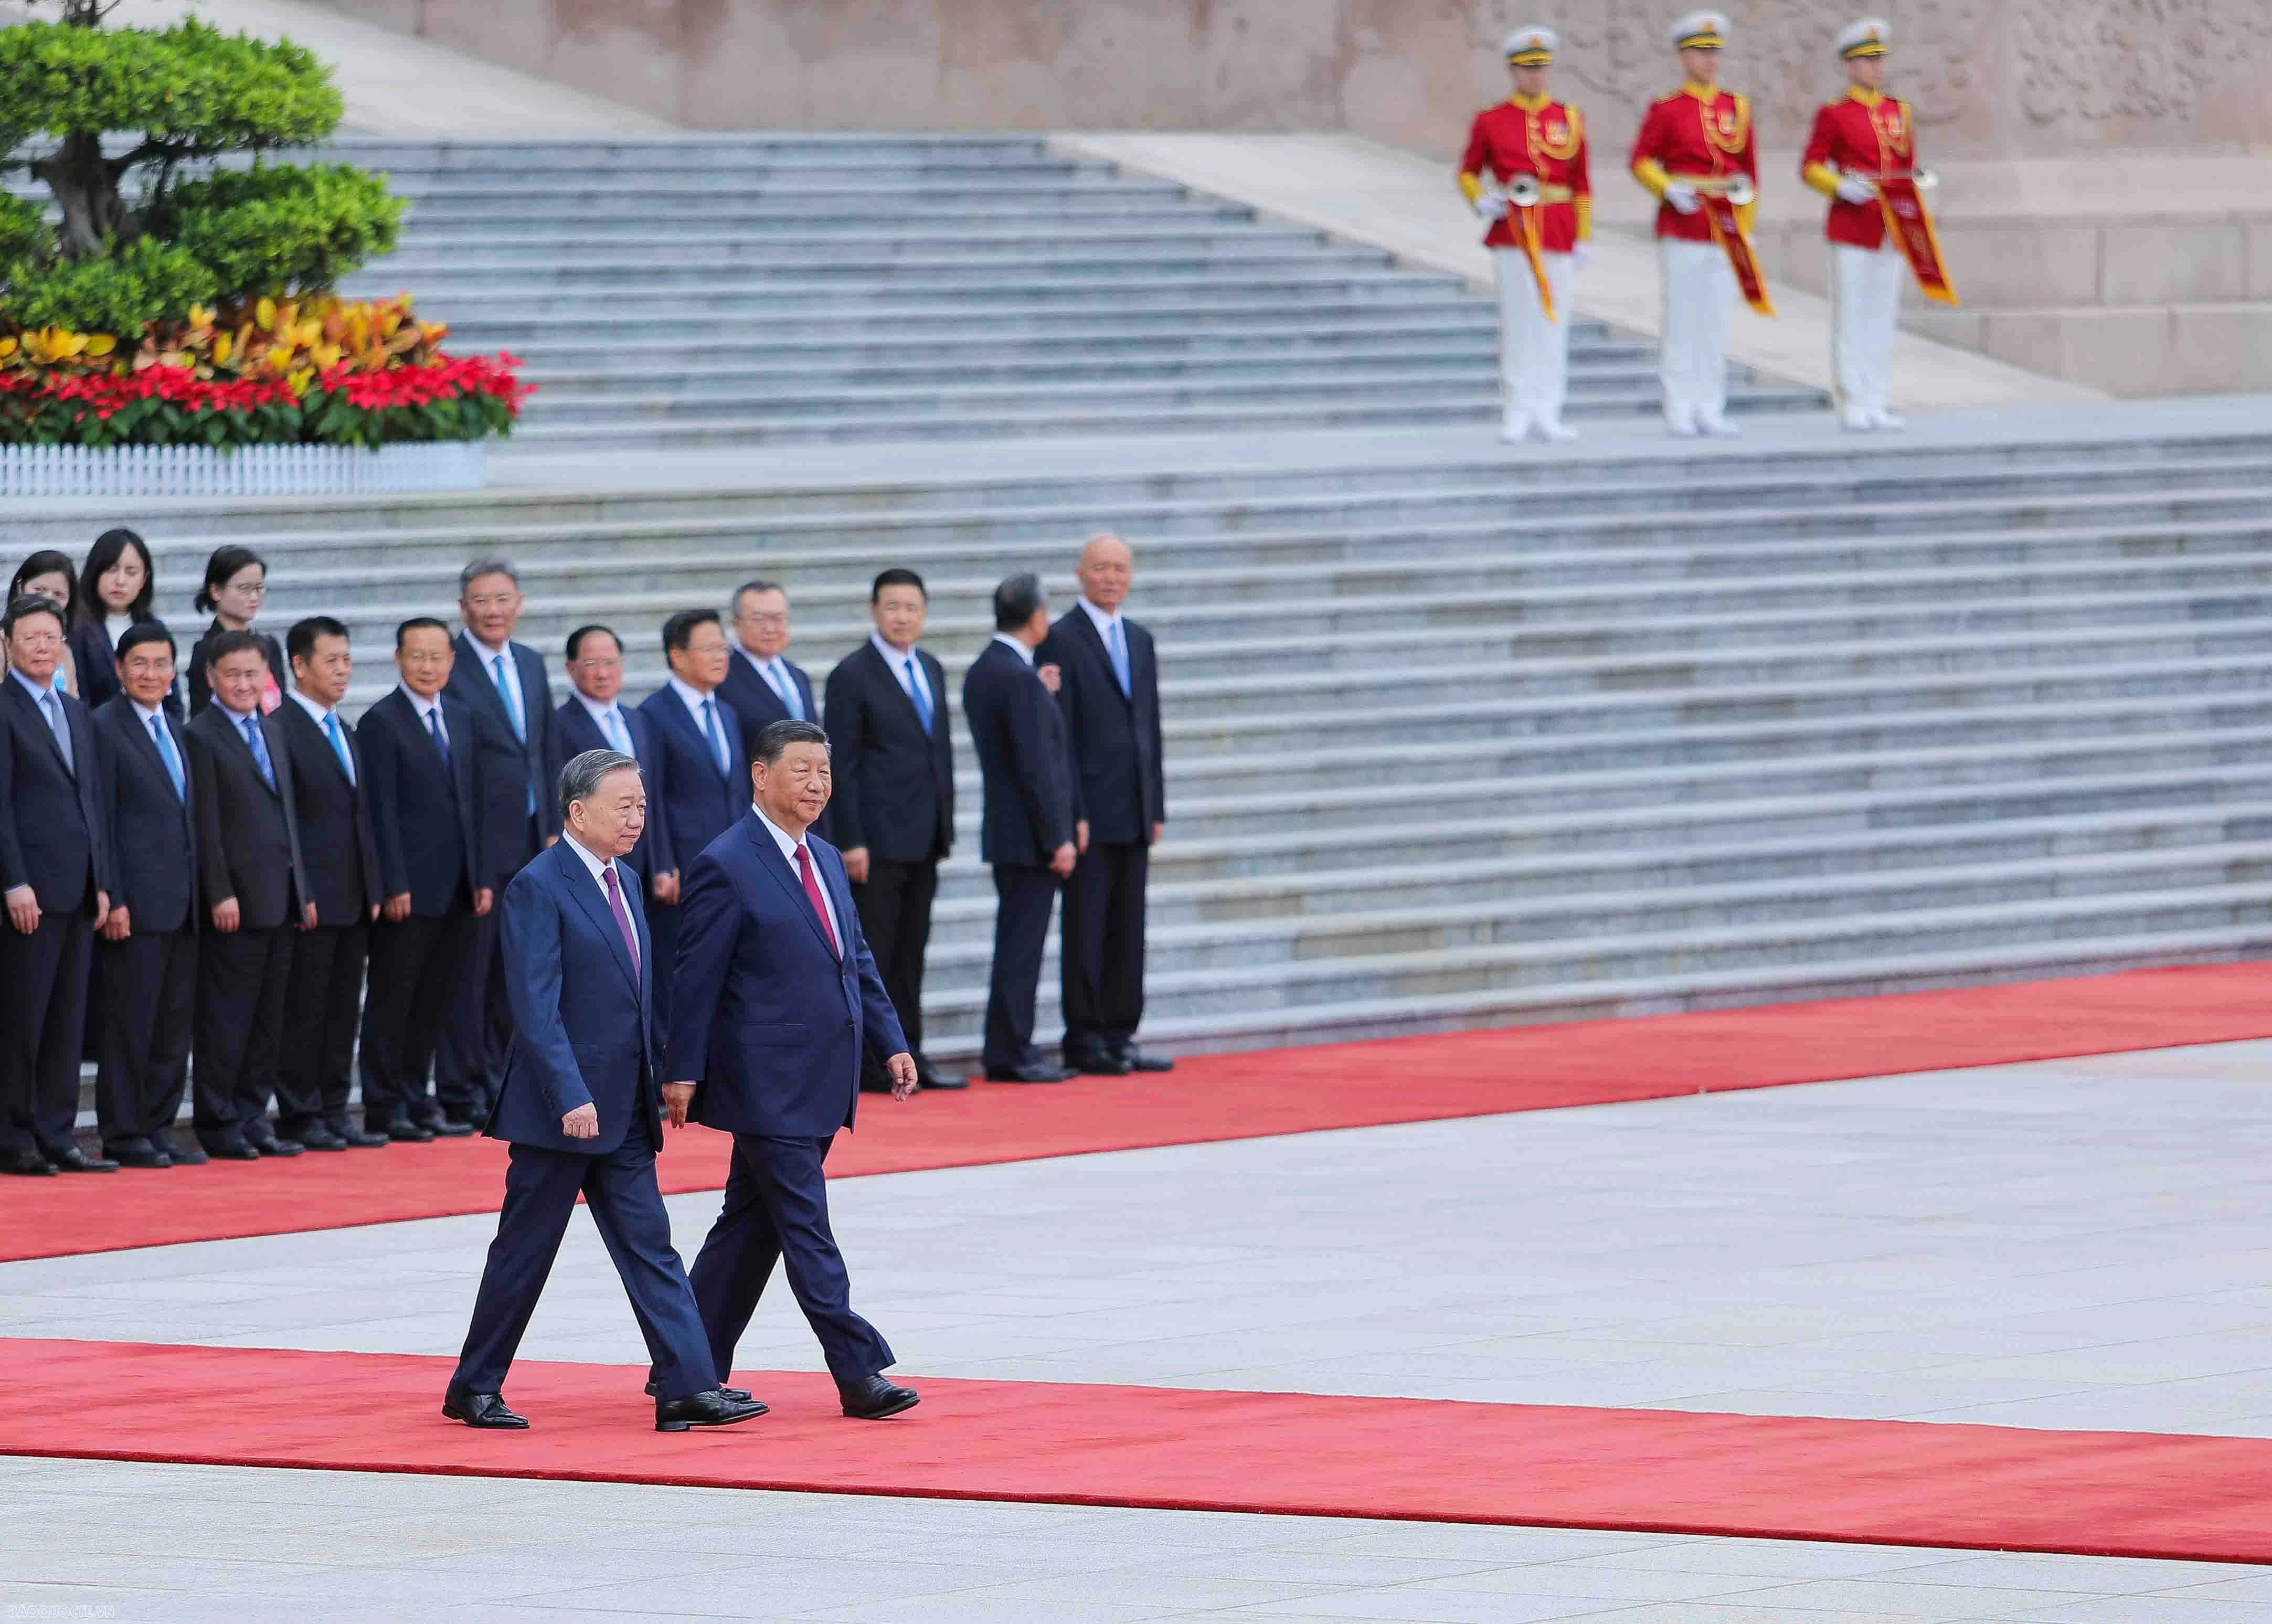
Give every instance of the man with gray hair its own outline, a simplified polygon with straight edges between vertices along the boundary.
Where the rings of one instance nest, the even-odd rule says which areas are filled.
[[[1033,1043],[1036,988],[1056,898],[1086,842],[1086,826],[1077,823],[1072,771],[1064,720],[1053,695],[1058,676],[1056,668],[1037,669],[1034,651],[1050,633],[1049,602],[1038,576],[1026,572],[1003,580],[994,593],[995,634],[964,678],[963,707],[984,782],[980,852],[991,867],[998,902],[982,1059],[989,1081],[1029,1083],[1062,1082],[1077,1074],[1050,1061]]]
[[[563,826],[552,794],[564,759],[543,660],[537,651],[512,640],[524,602],[516,569],[503,558],[484,558],[468,564],[460,573],[460,631],[446,692],[472,712],[483,793],[478,814],[489,869],[481,881],[500,892],[534,854],[558,838]],[[498,949],[500,917],[494,911],[477,921],[466,976],[460,980],[437,1047],[435,1079],[447,1133],[477,1127],[496,1096],[512,1022]]]
[[[747,581],[736,591],[730,604],[730,653],[726,677],[717,692],[740,722],[741,760],[745,762],[755,756],[757,739],[766,727],[783,719],[818,723],[822,714],[810,675],[784,653],[790,640],[789,599],[778,582],[760,578]],[[826,812],[814,828],[824,839],[830,838],[831,827]]]

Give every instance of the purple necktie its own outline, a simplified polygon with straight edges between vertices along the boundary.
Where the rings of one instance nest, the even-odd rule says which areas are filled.
[[[635,976],[639,973],[640,960],[636,932],[622,898],[616,868],[611,862],[602,872],[602,878],[609,897],[610,907],[629,950]]]

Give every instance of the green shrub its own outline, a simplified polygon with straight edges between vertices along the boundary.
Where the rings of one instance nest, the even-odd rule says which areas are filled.
[[[31,327],[59,326],[79,332],[134,335],[149,323],[183,313],[192,305],[213,303],[218,291],[213,273],[191,250],[145,236],[105,257],[35,266],[20,260],[11,266],[7,278],[7,316],[18,324]]]
[[[152,206],[146,218],[146,228],[181,244],[210,268],[224,301],[327,289],[367,259],[393,248],[404,205],[389,194],[383,178],[334,163],[302,168],[263,167],[247,171],[228,171],[175,186]]]

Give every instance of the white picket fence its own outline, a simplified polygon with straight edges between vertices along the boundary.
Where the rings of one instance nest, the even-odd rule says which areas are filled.
[[[186,446],[131,446],[102,450],[56,445],[0,445],[0,498],[330,496],[478,490],[485,483],[485,443],[452,441],[391,445],[377,450],[314,445],[254,445],[227,451]]]

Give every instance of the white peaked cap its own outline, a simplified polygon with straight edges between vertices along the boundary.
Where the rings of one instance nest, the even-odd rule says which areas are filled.
[[[1837,35],[1834,47],[1842,58],[1850,59],[1883,55],[1892,45],[1892,33],[1888,22],[1883,18],[1866,18],[1854,23]]]
[[[1555,31],[1543,26],[1533,25],[1519,28],[1506,35],[1500,44],[1500,55],[1511,59],[1519,56],[1542,56],[1549,61],[1560,46],[1560,38]]]
[[[1670,32],[1669,37],[1675,48],[1685,48],[1692,42],[1708,41],[1715,46],[1723,43],[1730,28],[1727,14],[1715,11],[1698,11],[1684,16],[1675,23]]]

